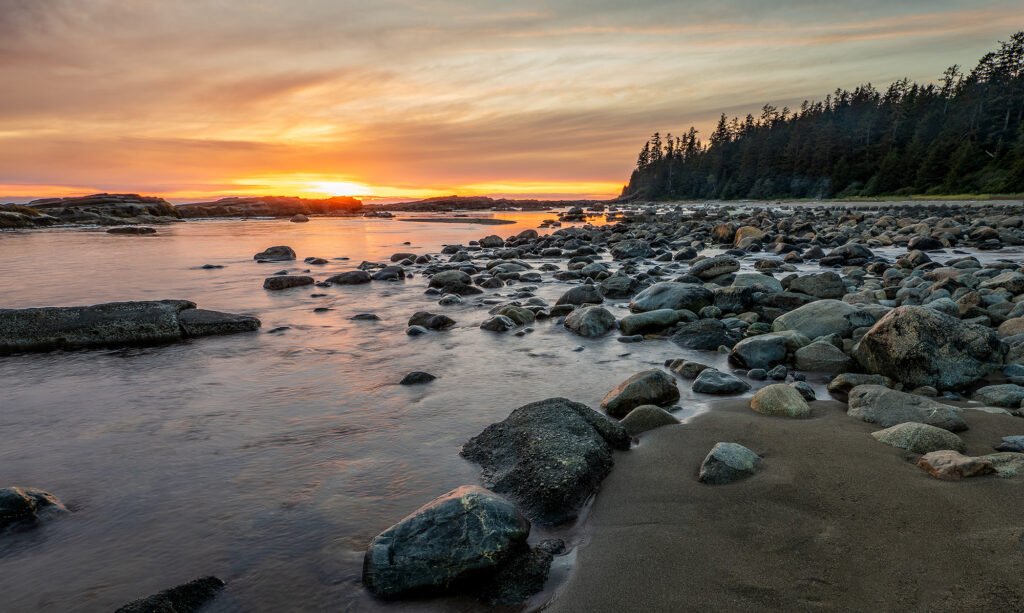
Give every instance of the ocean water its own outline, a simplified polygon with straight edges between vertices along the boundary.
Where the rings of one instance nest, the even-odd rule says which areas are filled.
[[[262,279],[279,270],[310,271],[318,279],[356,267],[362,260],[385,261],[395,252],[437,253],[443,244],[464,243],[494,233],[505,237],[536,226],[552,213],[499,213],[515,225],[490,226],[367,219],[315,219],[306,225],[272,220],[199,221],[160,226],[157,236],[116,236],[99,230],[69,229],[0,234],[0,308],[15,308],[169,298],[191,299],[204,308],[257,315],[264,324],[259,333],[207,338],[159,347],[0,356],[0,486],[36,487],[52,492],[75,511],[70,515],[0,539],[0,587],[4,611],[102,611],[203,575],[216,575],[229,583],[211,611],[482,610],[480,603],[466,599],[381,603],[366,592],[360,582],[362,554],[372,537],[435,497],[464,484],[478,483],[478,468],[457,455],[463,442],[520,405],[559,395],[597,407],[603,395],[622,379],[682,353],[668,342],[621,344],[612,337],[592,340],[572,336],[554,320],[540,321],[523,338],[479,330],[487,309],[471,297],[463,305],[444,307],[425,294],[426,280],[417,275],[405,282],[267,292]],[[422,309],[448,314],[459,323],[454,329],[413,338],[404,334],[409,315]],[[252,254],[283,243],[297,250],[297,262],[256,264]],[[425,370],[440,377],[429,385],[405,387],[396,383],[412,370]],[[569,284],[546,281],[536,292],[553,303]],[[706,408],[684,388],[683,417]],[[380,322],[350,321],[352,314],[377,312]],[[304,266],[307,255],[332,260],[328,266]],[[488,291],[485,297],[510,294],[516,285]],[[615,301],[610,308],[621,317],[626,301]]]

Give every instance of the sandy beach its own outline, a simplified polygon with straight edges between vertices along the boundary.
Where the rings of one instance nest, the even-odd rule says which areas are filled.
[[[812,402],[813,418],[804,420],[769,417],[751,411],[743,399],[726,401],[688,423],[645,432],[635,450],[616,454],[616,467],[598,493],[591,513],[588,539],[579,552],[576,571],[548,609],[552,613],[594,611],[1016,611],[1024,609],[1024,587],[1019,578],[1024,565],[1024,522],[1019,517],[1024,481],[991,476],[954,482],[938,481],[914,465],[919,456],[878,442],[868,434],[879,428],[847,416],[841,401]],[[722,486],[709,486],[696,481],[697,469],[709,449],[718,441],[742,443],[765,458],[761,470],[751,478]],[[961,434],[970,456],[990,453],[1001,437],[1022,431],[1019,420],[1010,416],[964,411],[970,429]]]

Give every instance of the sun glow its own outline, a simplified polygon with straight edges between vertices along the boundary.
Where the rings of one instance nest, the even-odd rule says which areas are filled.
[[[353,182],[335,181],[319,181],[310,183],[306,191],[313,192],[330,196],[360,196],[371,195],[373,192],[369,186]]]

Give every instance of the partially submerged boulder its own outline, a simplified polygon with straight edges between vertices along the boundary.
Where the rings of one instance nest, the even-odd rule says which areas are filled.
[[[29,488],[12,487],[0,489],[0,531],[12,526],[22,524],[26,525],[34,523],[41,518],[67,511],[63,504],[53,495],[41,490]]]
[[[87,306],[31,308],[27,309],[0,309],[0,355],[7,353],[96,348],[173,343],[189,337],[257,330],[261,324],[257,318],[196,309],[195,303],[183,300],[163,300],[159,301],[119,302]]]
[[[266,262],[290,261],[296,259],[296,255],[293,249],[288,246],[272,246],[261,252],[254,255],[253,258],[257,263]]]
[[[217,577],[207,576],[132,602],[116,610],[115,613],[195,613],[216,596],[217,592],[224,587],[225,583]]]
[[[913,306],[901,306],[883,316],[862,338],[854,348],[854,357],[867,372],[886,375],[900,381],[909,389],[929,385],[939,390],[961,388],[971,384],[1002,367],[1007,348],[994,330],[978,325],[967,324],[959,319],[927,307]]]
[[[549,525],[559,524],[575,518],[579,509],[610,471],[613,464],[612,449],[628,450],[630,437],[622,425],[603,416],[585,405],[562,398],[551,398],[518,407],[505,420],[491,425],[463,446],[460,454],[483,467],[482,480],[486,486],[515,500],[532,520]]]
[[[518,512],[510,501],[478,486],[463,486],[433,500],[374,538],[364,556],[362,579],[365,586],[376,595],[387,598],[409,595],[437,593],[460,588],[460,583],[471,580],[481,572],[494,569],[523,545],[530,531],[529,521]]]
[[[811,302],[781,315],[775,319],[772,325],[774,331],[793,330],[811,339],[835,333],[847,338],[855,328],[870,326],[875,323],[875,317],[866,310],[832,298]]]
[[[638,406],[649,404],[664,406],[681,398],[674,379],[666,373],[658,369],[650,369],[633,375],[608,392],[602,401],[601,406],[610,415],[621,418]]]
[[[702,308],[713,304],[714,293],[701,285],[675,282],[659,282],[645,289],[635,296],[630,303],[630,310],[634,312],[644,312],[662,309],[680,310],[684,309],[697,312]]]

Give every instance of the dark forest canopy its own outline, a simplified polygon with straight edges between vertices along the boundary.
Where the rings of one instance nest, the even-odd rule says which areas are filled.
[[[882,91],[867,83],[851,91],[837,90],[822,101],[803,103],[797,111],[765,105],[759,117],[731,118],[723,115],[705,144],[692,127],[681,136],[655,134],[644,146],[622,198],[626,199],[740,199],[860,197],[1024,192],[1024,30],[980,59],[977,66],[966,75],[955,65],[946,70],[940,83],[921,85],[901,79]]]

